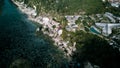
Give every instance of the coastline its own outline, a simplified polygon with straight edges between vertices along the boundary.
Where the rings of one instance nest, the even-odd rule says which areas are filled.
[[[8,0],[15,5],[16,7],[20,7],[18,5],[13,2],[13,0]]]
[[[36,30],[36,32],[39,32],[40,30],[44,33],[42,34],[46,34],[51,37],[54,42],[54,46],[55,44],[59,49],[63,50],[66,56],[70,57],[72,55],[73,51],[77,50],[75,49],[75,45],[71,46],[68,46],[69,41],[64,41],[61,37],[60,35],[62,34],[62,28],[59,27],[61,27],[60,23],[56,22],[57,21],[52,20],[52,18],[40,16],[39,14],[37,17],[37,13],[35,9],[37,8],[32,9],[34,8],[27,7],[26,3],[25,5],[24,2],[20,2],[22,3],[12,0],[11,0],[16,6],[17,4],[17,6],[20,11],[28,16],[28,20],[34,21],[35,22],[43,26],[43,28],[41,29],[38,27]],[[52,27],[55,26],[55,28]]]

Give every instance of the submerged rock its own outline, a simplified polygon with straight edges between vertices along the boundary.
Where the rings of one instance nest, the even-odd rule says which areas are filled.
[[[28,60],[22,59],[18,59],[14,61],[13,61],[11,65],[10,63],[10,68],[31,68],[31,64]]]

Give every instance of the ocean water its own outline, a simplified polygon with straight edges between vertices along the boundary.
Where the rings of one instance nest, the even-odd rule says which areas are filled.
[[[37,27],[36,25],[31,22],[32,21],[27,20],[27,16],[20,12],[21,11],[17,9],[17,5],[16,7],[10,0],[4,0],[4,4],[0,6],[1,7],[2,7],[0,11],[1,12],[0,15],[0,68],[18,68],[17,66],[23,65],[23,67],[21,68],[28,68],[24,66],[26,65],[27,67],[27,62],[29,62],[28,66],[32,67],[33,68],[44,68],[48,67],[55,68],[59,68],[64,65],[65,62],[66,64],[66,59],[64,59],[63,54],[60,50],[51,43],[49,39],[44,38],[44,35],[39,36],[39,38],[35,35],[35,31]],[[27,61],[25,62],[20,62],[22,61]]]

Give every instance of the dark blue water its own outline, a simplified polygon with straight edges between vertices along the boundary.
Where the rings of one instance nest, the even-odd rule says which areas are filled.
[[[49,64],[49,67],[54,68],[52,67],[59,68],[65,63],[63,60],[62,52],[59,51],[50,41],[45,38],[44,39],[44,35],[39,36],[39,39],[35,34],[36,25],[34,25],[31,21],[27,20],[27,16],[23,15],[12,2],[8,0],[4,0],[4,5],[1,6],[2,8],[0,16],[0,68],[9,68],[15,60],[20,59],[20,60],[23,59],[30,62],[32,67],[35,68],[46,68]]]

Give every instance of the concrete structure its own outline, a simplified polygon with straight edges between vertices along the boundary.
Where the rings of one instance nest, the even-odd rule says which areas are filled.
[[[119,8],[120,4],[120,0],[109,0],[107,1],[111,3],[111,6]]]
[[[116,20],[114,19],[114,15],[108,12],[107,11],[104,15],[104,16],[109,18],[111,22],[114,22],[115,24]]]
[[[75,16],[73,15],[68,15],[64,17],[68,20],[69,23],[75,23],[76,19],[77,21],[80,16],[78,15]]]
[[[108,0],[108,2],[120,2],[120,0]]]
[[[109,36],[112,32],[112,28],[116,28],[120,27],[120,23],[118,24],[105,23],[95,23],[96,25],[97,26],[101,28],[102,28],[102,34],[105,36]]]
[[[120,4],[119,2],[114,2],[116,3],[111,3],[111,6],[119,8]]]
[[[79,26],[75,24],[75,21],[79,19],[78,18],[81,16],[77,15],[76,16],[72,15],[71,16],[69,15],[64,17],[69,21],[67,22],[69,22],[67,26],[66,25],[66,30],[69,31],[74,31],[74,33],[77,28]]]

